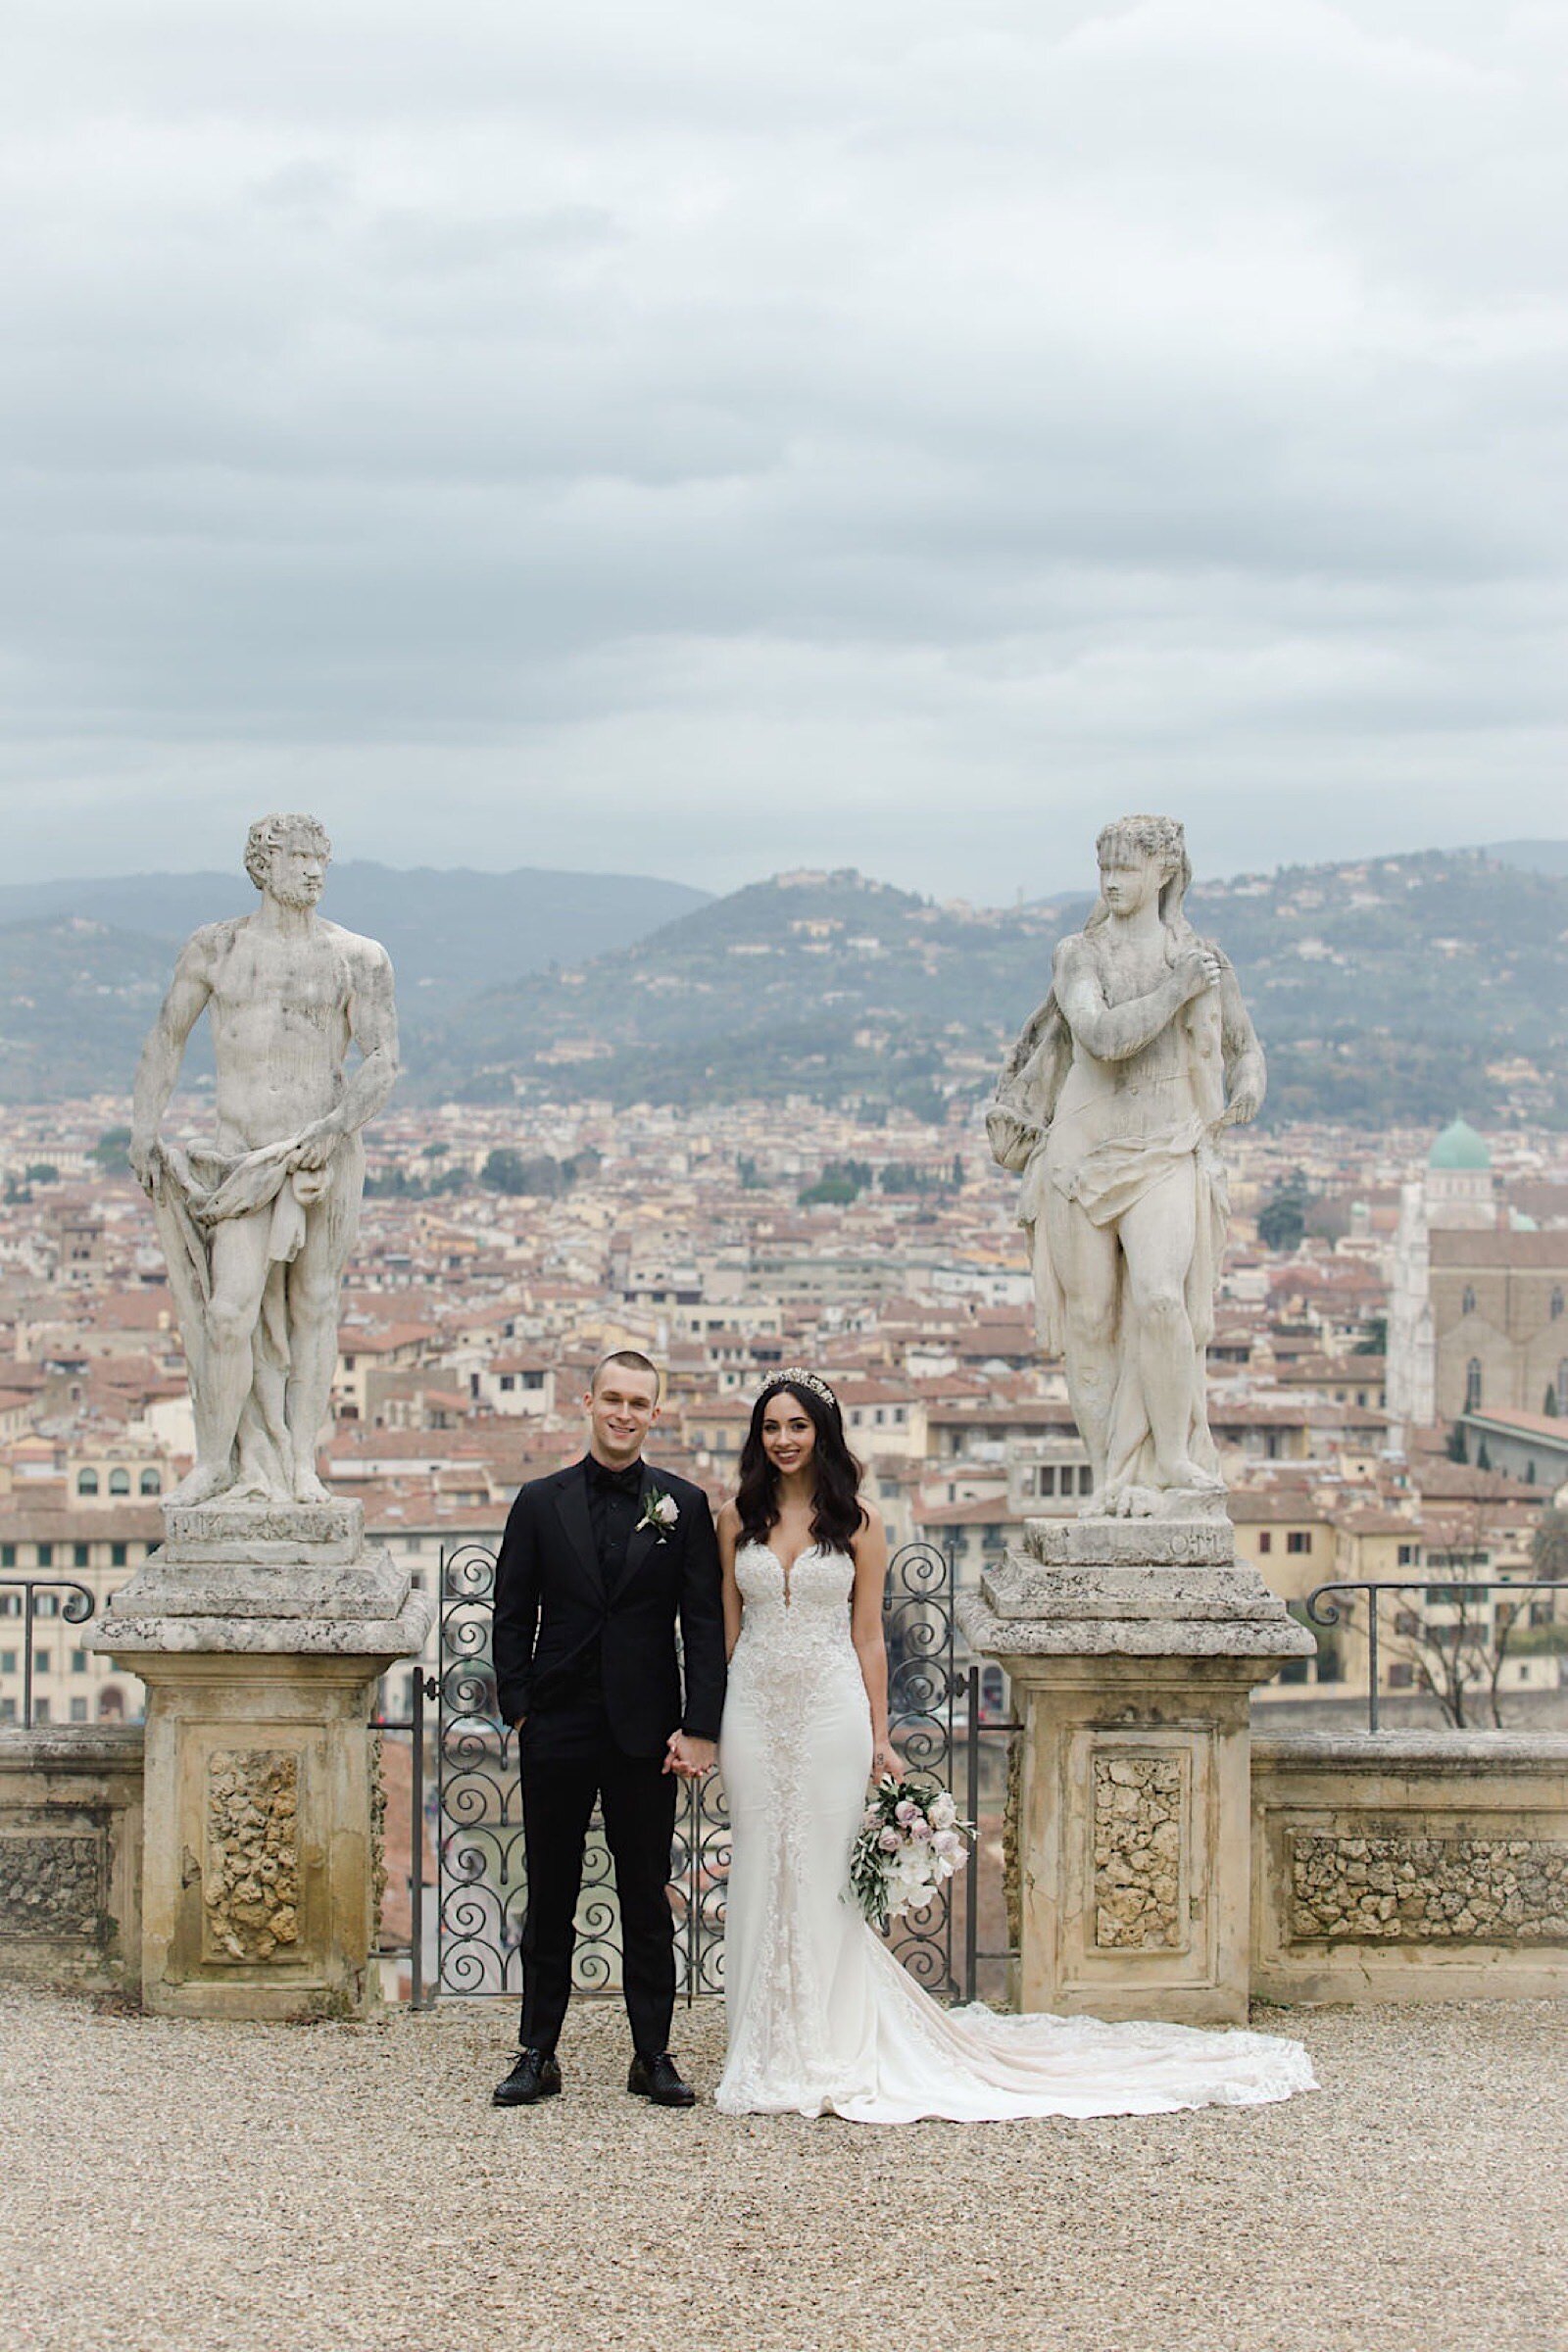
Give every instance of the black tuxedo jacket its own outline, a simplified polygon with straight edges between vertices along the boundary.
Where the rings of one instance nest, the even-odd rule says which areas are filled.
[[[662,1539],[648,1526],[634,1531],[622,1561],[607,1580],[602,1574],[590,1512],[585,1467],[580,1463],[523,1486],[511,1510],[498,1561],[492,1648],[501,1715],[511,1725],[526,1715],[536,1725],[529,1743],[545,1733],[549,1715],[578,1702],[583,1655],[599,1642],[604,1706],[612,1738],[629,1756],[662,1753],[672,1730],[717,1740],[726,1679],[720,1571],[712,1517],[704,1492],[684,1479],[642,1465],[642,1501],[657,1491],[677,1504],[677,1523]],[[678,1623],[684,1659],[685,1698],[676,1642]]]

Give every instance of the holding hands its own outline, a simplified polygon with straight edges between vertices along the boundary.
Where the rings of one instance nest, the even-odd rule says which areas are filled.
[[[715,1759],[715,1744],[712,1740],[697,1738],[678,1730],[669,1736],[662,1771],[684,1779],[701,1780],[712,1769]]]

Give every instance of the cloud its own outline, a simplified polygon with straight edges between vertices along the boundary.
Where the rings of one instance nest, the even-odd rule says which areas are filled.
[[[1561,828],[1568,200],[1559,107],[1568,32],[1553,12],[1461,0],[1092,5],[799,0],[789,12],[691,0],[527,11],[481,0],[439,22],[407,1],[63,3],[34,10],[1,111],[0,189],[24,229],[5,287],[14,359],[0,402],[13,553],[3,603],[8,828],[18,873],[221,858],[258,802],[318,800],[346,855],[648,867],[721,886],[781,862],[858,862],[895,880],[993,897],[1076,873],[1095,821],[1123,804],[1179,806],[1212,865]]]

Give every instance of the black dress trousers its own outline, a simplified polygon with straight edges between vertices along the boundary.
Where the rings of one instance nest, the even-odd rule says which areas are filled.
[[[675,1991],[674,1926],[667,1890],[677,1793],[676,1778],[663,1770],[663,1758],[627,1755],[614,1740],[603,1701],[601,1653],[596,1643],[580,1660],[572,1690],[524,1724],[519,1750],[528,1899],[522,1938],[523,1989],[520,2039],[522,2046],[554,2050],[568,2004],[585,1842],[596,1799],[601,1804],[621,1914],[623,1993],[635,2050],[649,2060],[668,2048]],[[587,1467],[589,1508],[602,1578],[611,1586],[620,1569],[640,1511],[641,1472],[606,1473],[591,1459]]]

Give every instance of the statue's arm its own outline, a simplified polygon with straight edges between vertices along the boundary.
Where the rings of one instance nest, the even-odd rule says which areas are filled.
[[[1054,958],[1055,999],[1078,1044],[1097,1059],[1112,1062],[1125,1060],[1152,1043],[1169,1024],[1183,1005],[1212,984],[1202,950],[1196,946],[1184,952],[1151,992],[1114,1005],[1107,1004],[1092,960],[1079,937],[1060,942]]]
[[[354,957],[354,991],[350,1011],[351,1034],[363,1057],[348,1079],[340,1102],[320,1126],[328,1134],[345,1135],[356,1133],[384,1105],[395,1084],[400,1064],[393,969],[388,954],[377,942],[359,941]]]
[[[1221,1038],[1226,1079],[1226,1124],[1246,1124],[1256,1118],[1266,1092],[1266,1067],[1263,1053],[1229,958],[1223,958],[1220,985]]]
[[[129,1155],[134,1172],[144,1187],[150,1187],[155,1153],[161,1122],[178,1075],[186,1040],[211,997],[212,940],[209,930],[197,932],[182,950],[169,990],[142,1051],[134,1084]]]

